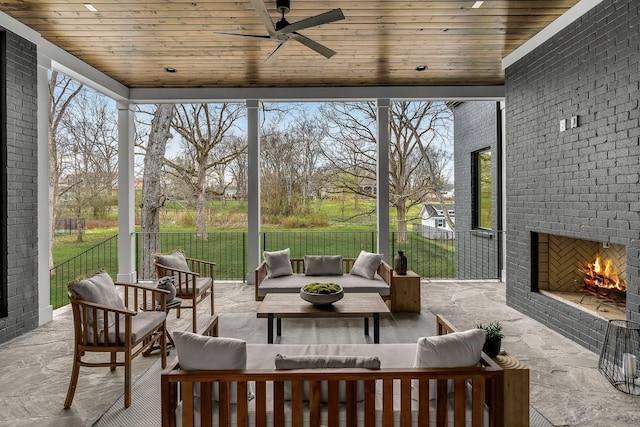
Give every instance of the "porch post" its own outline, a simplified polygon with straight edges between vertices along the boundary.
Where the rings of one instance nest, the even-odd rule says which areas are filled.
[[[118,224],[119,228],[118,243],[118,267],[117,282],[137,283],[137,274],[135,270],[135,208],[134,185],[134,146],[135,142],[134,131],[134,104],[117,102],[118,116]]]
[[[253,273],[259,264],[260,260],[260,154],[259,131],[259,100],[246,100],[247,109],[248,149],[248,271],[246,277],[247,283],[251,285],[255,285],[255,278]]]
[[[377,186],[377,203],[376,207],[377,213],[377,251],[384,255],[383,259],[388,262],[394,258],[389,252],[390,245],[389,244],[389,130],[390,116],[389,111],[390,103],[390,99],[377,99]]]
[[[499,101],[500,117],[500,129],[497,130],[500,132],[500,162],[498,165],[501,171],[500,188],[498,189],[499,195],[501,215],[499,215],[499,219],[498,228],[501,232],[500,248],[501,260],[501,281],[506,282],[506,217],[506,164],[505,160],[506,146],[506,106],[505,101]]]
[[[42,325],[52,320],[53,316],[50,291],[50,270],[49,259],[51,238],[49,228],[52,219],[49,198],[49,92],[48,83],[51,60],[38,52],[37,80],[37,182],[38,252],[38,300],[39,312],[38,323]]]

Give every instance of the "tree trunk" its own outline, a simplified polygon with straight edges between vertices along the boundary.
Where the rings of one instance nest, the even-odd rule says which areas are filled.
[[[406,210],[406,199],[402,197],[399,197],[395,205],[397,213],[397,224],[398,232],[397,243],[407,243],[407,235]]]
[[[144,160],[144,169],[142,193],[141,220],[142,242],[142,267],[141,278],[150,279],[154,273],[151,261],[151,254],[161,252],[161,247],[158,233],[160,228],[160,209],[164,203],[161,185],[162,169],[165,153],[167,140],[171,137],[170,126],[174,110],[174,106],[170,104],[159,104],[154,114]]]
[[[207,198],[206,197],[206,167],[204,163],[198,166],[197,188],[198,188],[196,196],[196,237],[205,240],[207,239],[206,226],[206,216],[207,212],[206,207]]]
[[[196,196],[196,237],[205,240],[207,239],[206,226],[206,193],[200,190]]]

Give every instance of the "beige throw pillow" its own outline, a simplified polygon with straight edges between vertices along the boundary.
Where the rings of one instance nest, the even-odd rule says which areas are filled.
[[[444,368],[467,367],[477,366],[480,360],[483,346],[485,341],[486,334],[484,330],[480,329],[471,329],[466,331],[451,333],[443,335],[419,338],[417,344],[416,358],[414,364],[414,368]],[[429,386],[430,400],[436,399],[437,387],[437,381],[431,380]],[[412,384],[414,399],[417,399],[417,385],[414,380]],[[453,387],[451,380],[448,385],[449,392]]]
[[[292,275],[293,272],[290,260],[290,249],[287,248],[283,250],[271,252],[263,251],[263,257],[267,266],[269,277],[273,278]]]
[[[382,254],[370,253],[362,250],[358,257],[355,261],[353,266],[350,272],[351,275],[355,275],[363,277],[370,279],[373,279],[379,266],[382,261]]]
[[[173,335],[181,370],[241,370],[246,369],[247,356],[246,351],[246,342],[240,339],[204,336],[186,331],[175,331]],[[230,389],[230,399],[231,403],[237,402],[237,389],[234,382]],[[214,386],[212,392],[213,399],[218,400],[218,387]],[[199,387],[194,387],[194,395],[199,397],[200,391]]]

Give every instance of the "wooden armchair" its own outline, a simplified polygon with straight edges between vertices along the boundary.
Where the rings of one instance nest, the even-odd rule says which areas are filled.
[[[176,309],[176,317],[180,317],[181,308],[192,308],[192,329],[194,333],[197,331],[197,304],[203,301],[209,296],[210,300],[210,314],[214,315],[214,283],[215,263],[186,257],[180,249],[177,249],[172,252],[165,254],[153,254],[153,260],[158,278],[169,276],[174,277],[174,284],[176,288],[176,296],[184,300],[191,300],[191,304],[186,306],[184,304]]]
[[[91,276],[79,279],[67,285],[73,315],[74,331],[74,352],[72,373],[64,407],[69,408],[72,403],[76,388],[80,367],[109,367],[113,372],[119,365],[125,368],[124,394],[124,408],[130,407],[131,401],[131,370],[132,360],[140,354],[147,355],[152,346],[159,346],[161,355],[162,369],[166,367],[167,348],[166,343],[166,295],[168,291],[137,285],[114,283],[106,272],[102,271]],[[110,361],[88,361],[82,360],[86,353],[110,353]],[[116,285],[124,286],[124,304],[116,289]],[[156,301],[159,301],[160,309],[147,311],[139,307],[156,307]],[[123,361],[117,361],[117,353],[123,353]],[[131,300],[133,309],[128,308]]]

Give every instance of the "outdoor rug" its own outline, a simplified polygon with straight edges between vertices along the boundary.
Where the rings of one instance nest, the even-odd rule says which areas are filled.
[[[132,387],[132,405],[124,410],[122,395],[93,425],[97,427],[123,427],[127,426],[156,427],[161,426],[160,374],[162,370],[158,360]],[[371,341],[365,338],[363,331],[363,319],[353,318],[349,319],[283,319],[281,343],[293,344],[324,343],[365,343]],[[390,317],[380,319],[380,343],[401,343],[414,342],[421,336],[435,335],[435,316],[426,309],[419,313],[395,313]],[[219,315],[220,336],[239,338],[251,343],[267,343],[267,319],[258,319],[255,313],[223,313]],[[531,426],[540,427],[552,426],[535,409],[531,408]],[[175,356],[175,350],[172,349],[170,359]],[[370,334],[373,334],[372,322],[370,322]]]

